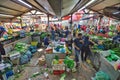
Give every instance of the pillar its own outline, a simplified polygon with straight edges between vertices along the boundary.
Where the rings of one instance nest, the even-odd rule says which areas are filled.
[[[22,17],[20,17],[20,24],[22,28]]]
[[[72,30],[72,22],[73,24],[72,19],[72,15],[71,13],[71,17],[70,26]]]
[[[47,15],[48,23],[47,24],[49,28],[49,14]]]

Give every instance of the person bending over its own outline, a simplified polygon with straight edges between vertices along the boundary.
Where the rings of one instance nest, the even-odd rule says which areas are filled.
[[[48,45],[49,45],[50,41],[50,35],[48,34],[44,39],[44,45],[46,49]]]

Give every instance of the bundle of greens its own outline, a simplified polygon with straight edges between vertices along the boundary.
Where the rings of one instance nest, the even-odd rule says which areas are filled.
[[[23,53],[27,51],[28,49],[28,45],[25,43],[18,42],[15,46],[15,50],[21,52],[19,53]]]

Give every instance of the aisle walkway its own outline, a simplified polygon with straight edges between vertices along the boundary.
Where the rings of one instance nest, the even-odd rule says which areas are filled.
[[[44,75],[42,74],[34,78],[29,79],[34,73],[39,72],[41,72],[45,73],[41,70],[46,68],[43,66],[36,65],[36,62],[38,59],[39,58],[37,54],[35,54],[31,60],[26,66],[24,70],[24,71],[21,72],[21,76],[15,80],[45,80]],[[73,80],[71,79],[80,80],[91,80],[91,76],[92,78],[94,76],[95,70],[94,69],[89,67],[90,66],[83,64],[85,65],[81,64],[75,73],[66,73],[66,77],[65,80]],[[57,76],[49,73],[50,80],[60,80],[60,76]],[[42,51],[41,54],[43,53]]]

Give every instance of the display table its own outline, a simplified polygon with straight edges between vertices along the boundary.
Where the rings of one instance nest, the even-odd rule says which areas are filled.
[[[13,76],[13,72],[11,64],[7,63],[1,63],[0,66],[0,75],[2,75],[3,80],[13,80],[14,79]],[[12,71],[12,73],[11,74],[7,72]],[[0,80],[1,80],[1,79],[0,78]]]
[[[19,42],[30,43],[31,41],[31,36],[27,36],[27,37],[14,41],[8,44],[5,44],[4,47],[6,53],[9,53],[14,47],[17,42]]]
[[[115,70],[114,68],[115,62],[114,61],[110,62],[105,58],[105,54],[103,54],[105,53],[101,54],[101,65],[100,70],[105,72],[110,76],[111,80],[118,80],[116,79],[120,80],[120,79],[118,79],[120,76],[120,70]],[[107,55],[107,52],[106,53]]]
[[[66,57],[66,53],[57,52],[54,47],[52,48],[53,50],[51,54],[45,53],[46,61],[48,67],[53,67],[51,66],[52,62],[52,60],[56,57],[54,56],[58,56],[60,59],[64,59]],[[57,42],[56,45],[59,45]],[[64,42],[64,44],[62,43],[64,46],[65,44]]]

